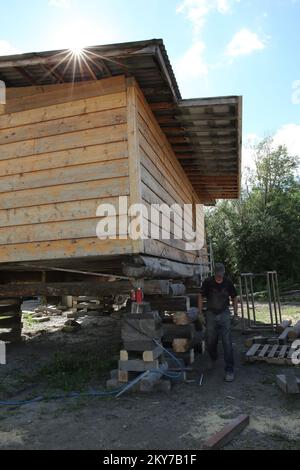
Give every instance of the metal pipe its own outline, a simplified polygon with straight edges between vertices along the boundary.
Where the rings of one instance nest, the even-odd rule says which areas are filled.
[[[253,315],[254,324],[256,324],[256,316],[255,303],[254,298],[253,281],[253,276],[251,276],[250,279],[251,296],[252,303]]]
[[[245,276],[245,283],[246,297],[247,313],[249,325],[249,328],[251,328],[251,317],[250,312],[249,297],[248,280],[248,276]]]
[[[272,329],[274,330],[273,313],[272,309],[271,294],[270,281],[269,276],[269,272],[266,273],[267,283],[268,297],[269,307],[270,317]]]
[[[277,327],[279,324],[277,310],[277,303],[275,287],[274,278],[274,272],[272,272],[271,274],[270,272],[271,279],[271,283],[273,294],[273,299],[275,315],[276,325]]]
[[[282,312],[281,308],[280,293],[279,289],[278,276],[277,272],[276,271],[275,278],[275,284],[277,296],[278,304],[279,315],[280,323],[282,323]]]
[[[240,276],[239,279],[240,297],[241,312],[242,316],[242,326],[243,332],[245,329],[245,319],[244,310],[243,297],[242,280],[242,276]]]

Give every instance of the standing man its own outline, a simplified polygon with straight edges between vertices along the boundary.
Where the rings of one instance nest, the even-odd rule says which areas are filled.
[[[221,336],[223,345],[225,365],[225,382],[232,382],[234,379],[234,362],[231,329],[231,319],[229,307],[231,297],[233,304],[235,317],[238,317],[238,301],[236,289],[231,281],[225,277],[225,266],[218,262],[215,266],[215,276],[205,280],[203,283],[199,297],[199,312],[201,317],[203,310],[203,297],[207,298],[206,327],[206,342],[207,348],[212,364],[217,360],[218,352],[218,344],[219,336]]]

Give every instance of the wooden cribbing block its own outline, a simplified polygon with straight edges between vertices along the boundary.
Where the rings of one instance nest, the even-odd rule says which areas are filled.
[[[152,298],[151,301],[151,307],[160,311],[165,311],[172,312],[181,311],[185,312],[190,309],[190,298],[186,296],[168,297],[161,297],[157,296],[156,298]]]
[[[150,362],[154,361],[160,357],[163,353],[163,349],[159,346],[157,346],[154,350],[148,351],[144,351],[143,354],[143,360],[146,362]]]
[[[298,321],[294,327],[290,327],[288,333],[288,338],[293,341],[300,337],[300,321]]]
[[[280,336],[284,331],[284,330],[292,325],[292,321],[290,320],[284,320],[283,322],[276,327],[276,334],[277,332]]]
[[[241,415],[223,428],[222,430],[211,437],[203,444],[203,450],[215,450],[220,449],[230,442],[239,434],[249,425],[250,419],[248,415]]]
[[[119,361],[119,370],[123,371],[134,372],[144,372],[148,370],[154,369],[158,369],[160,364],[158,360],[157,360],[150,362],[145,362],[142,360],[137,360],[139,359],[135,360]]]
[[[188,339],[182,338],[184,339],[174,339],[172,345],[174,352],[179,353],[183,353],[188,352],[191,347],[191,341]]]
[[[280,389],[284,392],[290,394],[300,394],[300,378],[295,377],[294,375],[289,374],[287,375],[277,375],[276,378],[276,382]]]
[[[195,328],[194,324],[187,325],[185,326],[179,326],[172,324],[163,324],[163,341],[166,342],[171,342],[175,339],[184,338],[192,340],[194,338],[195,332]]]
[[[125,350],[129,352],[139,352],[150,351],[154,350],[157,346],[157,344],[149,338],[144,337],[144,339],[140,340],[138,340],[124,341],[123,345]]]
[[[173,321],[175,325],[179,325],[183,326],[192,323],[192,321],[189,317],[187,313],[188,312],[174,312],[173,315]]]
[[[150,350],[139,351],[135,350],[127,351],[129,350],[121,350],[120,353],[120,360],[123,361],[127,361],[134,358],[140,358],[142,355],[143,361],[147,362],[151,362],[156,360],[157,359],[163,354],[163,350],[161,346],[156,346],[154,349]]]

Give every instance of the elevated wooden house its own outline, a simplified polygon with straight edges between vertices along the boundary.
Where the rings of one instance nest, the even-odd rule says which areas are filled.
[[[171,268],[166,275],[158,271],[157,278],[178,278],[178,262],[190,273],[190,266],[200,266],[203,261],[200,252],[186,251],[184,240],[133,240],[129,239],[101,240],[96,237],[97,207],[103,203],[116,204],[119,196],[127,196],[129,203],[165,204],[210,204],[217,199],[236,199],[240,195],[242,98],[237,96],[186,100],[182,98],[162,40],[152,40],[140,42],[86,48],[80,57],[69,51],[44,52],[0,57],[0,79],[7,85],[6,104],[0,105],[0,283],[0,295],[41,293],[41,288],[29,287],[28,280],[37,283],[48,281],[70,282],[87,279],[72,271],[84,271],[123,276],[122,266],[139,255],[146,259],[166,260]],[[11,282],[27,282],[22,289],[12,288]],[[204,211],[198,224],[204,233]],[[194,229],[197,220],[193,220],[190,229]]]

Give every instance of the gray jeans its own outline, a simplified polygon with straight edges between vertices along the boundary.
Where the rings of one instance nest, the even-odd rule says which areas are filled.
[[[234,361],[232,340],[231,327],[231,318],[229,310],[226,310],[220,314],[215,314],[209,311],[206,312],[206,343],[208,352],[212,360],[216,360],[218,356],[218,342],[220,335],[221,337],[224,351],[225,369],[226,372],[232,373],[234,369]]]

